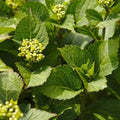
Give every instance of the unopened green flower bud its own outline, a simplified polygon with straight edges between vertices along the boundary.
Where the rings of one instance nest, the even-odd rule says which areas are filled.
[[[23,39],[22,47],[21,45],[18,49],[18,51],[20,51],[18,54],[19,57],[25,57],[27,61],[34,62],[38,62],[44,58],[44,57],[41,57],[41,58],[37,56],[40,54],[41,54],[43,55],[41,56],[45,56],[42,54],[42,53],[43,49],[41,42],[40,44],[38,40],[34,38],[35,39],[29,39],[31,40],[25,39]]]
[[[7,0],[5,1],[7,5],[11,7],[12,9],[16,9],[17,7],[22,5],[25,1],[26,0]]]
[[[65,6],[62,4],[58,4],[54,6],[52,10],[55,15],[56,15],[57,19],[58,20],[62,20],[65,16]]]
[[[13,101],[13,99],[9,100],[11,101],[6,101],[5,105],[1,104],[0,111],[0,117],[2,117],[2,119],[9,120],[19,120],[19,118],[23,116],[23,112],[22,114],[21,112],[18,105],[17,106],[17,101]]]
[[[98,3],[104,7],[107,7],[111,5],[114,1],[115,0],[98,0]]]

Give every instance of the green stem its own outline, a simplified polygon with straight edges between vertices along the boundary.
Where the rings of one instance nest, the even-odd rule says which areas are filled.
[[[62,28],[61,30],[58,26],[57,31],[57,35],[56,40],[57,38],[57,44],[59,48],[60,46],[60,49],[63,45],[63,39]]]
[[[109,11],[108,7],[105,7],[106,14],[105,15],[104,20],[106,20],[108,16],[109,12]],[[103,39],[105,39],[106,29],[107,28],[103,28]]]

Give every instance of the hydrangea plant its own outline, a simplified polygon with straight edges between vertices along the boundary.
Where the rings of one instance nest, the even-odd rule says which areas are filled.
[[[23,0],[0,0],[0,120],[120,120],[120,67],[120,31],[120,4],[119,0]]]

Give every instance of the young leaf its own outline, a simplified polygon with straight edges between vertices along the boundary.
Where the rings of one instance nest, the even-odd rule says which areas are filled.
[[[23,39],[23,38],[28,39],[30,39],[35,38],[39,40],[39,42],[43,44],[43,48],[44,46],[45,48],[48,43],[48,38],[49,40],[48,36],[44,23],[40,22],[40,20],[32,16],[27,16],[29,17],[24,18],[18,25],[16,29],[14,39],[19,42],[21,43]]]
[[[81,68],[76,68],[76,71],[81,79],[84,85],[85,89],[89,88],[88,87],[88,83],[87,78]]]
[[[1,99],[3,103],[4,102],[11,100],[11,99],[18,100],[20,94],[23,86],[23,83],[21,79],[18,75],[19,74],[17,74],[11,70],[10,70],[8,71],[7,71],[0,73],[0,87],[1,85],[0,90],[0,101]]]
[[[25,115],[25,116],[20,119],[21,120],[49,120],[51,118],[56,116],[56,114],[47,112],[45,111],[39,110],[35,108],[30,109]]]
[[[82,83],[79,77],[75,71],[73,71],[73,69],[68,66],[61,66],[57,67],[55,70],[54,68],[50,76],[47,81],[40,89],[42,93],[49,97],[57,99],[69,99],[74,97],[79,94],[79,93],[83,90],[81,89]]]
[[[24,79],[25,83],[26,83],[27,87],[32,87],[42,85],[45,81],[46,83],[47,79],[49,76],[51,72],[51,67],[47,66],[44,66],[37,70],[32,72],[27,68],[18,63],[16,63],[17,66],[20,73]]]

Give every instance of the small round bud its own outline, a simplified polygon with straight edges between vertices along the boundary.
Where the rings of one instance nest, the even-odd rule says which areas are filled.
[[[6,116],[6,113],[4,113],[1,115]]]
[[[14,110],[15,109],[11,108],[10,107],[9,112],[13,112]]]
[[[5,103],[6,105],[10,103],[8,102],[7,100]]]
[[[10,102],[8,106],[10,107],[14,104],[11,103]]]
[[[98,3],[103,6],[107,6],[112,5],[110,4],[115,1],[111,0],[98,0]]]
[[[21,113],[20,116],[23,117],[23,113]]]
[[[2,105],[3,104],[0,104],[0,108]]]
[[[17,106],[17,101],[13,101],[13,99],[11,99],[10,102],[6,101],[4,106],[4,104],[2,104],[2,106],[0,108],[0,118],[7,120],[19,120],[23,113],[22,114],[18,105]]]
[[[54,6],[52,10],[55,15],[56,15],[57,19],[58,20],[62,20],[65,16],[65,6],[62,4],[58,4]]]
[[[5,1],[7,5],[11,7],[12,9],[16,9],[17,7],[22,5],[25,1],[23,0],[7,0]]]

